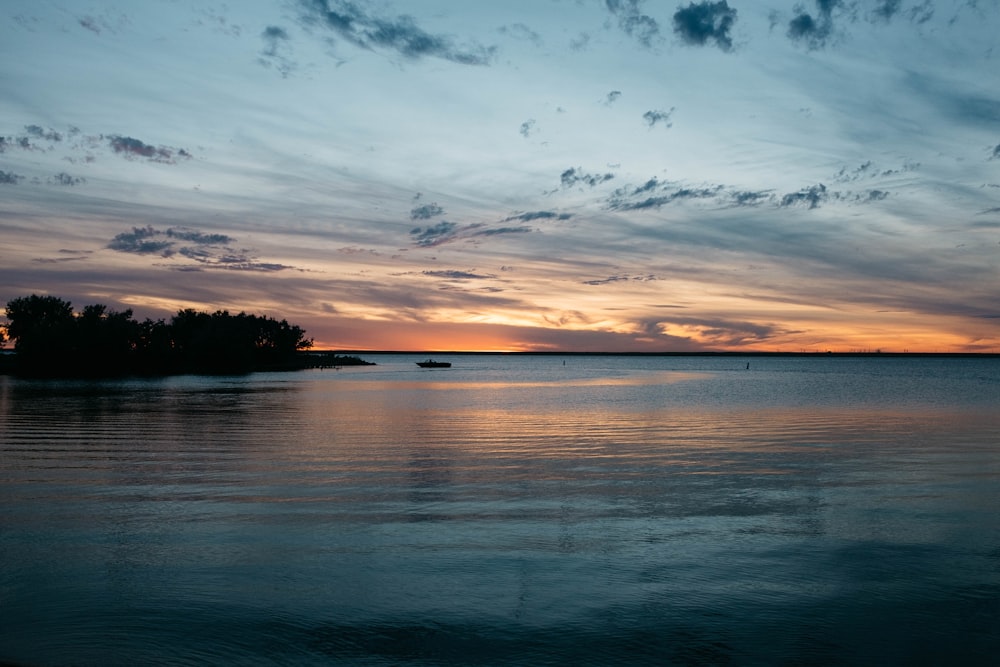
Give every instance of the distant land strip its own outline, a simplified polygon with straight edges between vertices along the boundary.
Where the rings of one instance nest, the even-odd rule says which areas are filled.
[[[424,356],[428,355],[443,356],[578,356],[653,357],[801,357],[868,358],[872,357],[935,358],[1000,358],[1000,352],[907,352],[855,351],[839,352],[831,351],[817,352],[801,351],[797,352],[775,351],[700,351],[628,352],[574,351],[459,351],[437,350],[336,350],[337,354],[354,355],[411,355]]]

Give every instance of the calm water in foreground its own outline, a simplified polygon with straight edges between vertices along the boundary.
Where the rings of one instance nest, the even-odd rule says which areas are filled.
[[[24,665],[515,664],[996,664],[1000,641],[1000,359],[689,358],[454,356],[451,370],[421,370],[412,356],[371,356],[377,367],[248,376],[95,382],[0,381],[0,660]]]

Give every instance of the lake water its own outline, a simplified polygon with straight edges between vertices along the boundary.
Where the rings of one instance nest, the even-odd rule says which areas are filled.
[[[0,661],[23,665],[264,665],[995,664],[1000,645],[1000,359],[647,357],[454,355],[452,369],[419,370],[416,356],[370,356],[378,367],[221,377],[89,382],[0,380]]]

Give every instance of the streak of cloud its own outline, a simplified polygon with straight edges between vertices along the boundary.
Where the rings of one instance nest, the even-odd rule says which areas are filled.
[[[235,239],[225,234],[201,232],[193,229],[179,228],[160,229],[148,225],[144,227],[133,227],[130,231],[118,233],[105,247],[109,250],[143,256],[154,255],[164,259],[184,258],[193,263],[174,264],[167,267],[176,271],[189,272],[209,269],[261,273],[272,273],[295,268],[275,262],[261,262],[250,250],[233,248],[230,244],[234,243]]]
[[[611,172],[607,172],[603,174],[593,174],[585,172],[580,168],[570,168],[563,171],[560,176],[560,180],[563,188],[569,188],[578,185],[585,185],[589,187],[594,187],[600,184],[614,179],[615,175]]]
[[[426,276],[456,280],[480,280],[495,279],[497,276],[490,274],[481,274],[473,271],[451,270],[426,270],[421,273]]]
[[[474,236],[494,236],[508,234],[515,234],[528,233],[533,231],[532,227],[522,226],[515,227],[504,227],[483,229],[474,233]]]
[[[465,65],[489,65],[494,57],[497,47],[487,47],[473,43],[465,47],[457,47],[449,36],[429,33],[418,26],[413,17],[407,15],[385,18],[367,13],[363,7],[356,3],[343,0],[298,0],[304,22],[308,25],[319,25],[329,29],[351,44],[364,49],[385,49],[414,60],[425,57],[434,57]]]
[[[427,227],[416,227],[411,230],[410,234],[416,244],[421,247],[433,247],[454,239],[458,225],[454,222],[442,221],[437,224]]]
[[[516,221],[528,222],[538,220],[557,220],[562,221],[572,219],[572,214],[566,213],[558,213],[551,211],[533,211],[522,213],[505,218],[503,222]]]
[[[620,274],[607,277],[607,278],[582,281],[582,284],[593,286],[598,286],[626,282],[653,282],[661,280],[656,276],[651,274],[645,275],[636,275]]]
[[[188,151],[182,148],[175,148],[164,146],[153,146],[133,137],[118,135],[108,135],[107,140],[109,145],[113,152],[131,160],[144,157],[147,161],[165,164],[175,164],[177,158],[190,159],[191,155]]]

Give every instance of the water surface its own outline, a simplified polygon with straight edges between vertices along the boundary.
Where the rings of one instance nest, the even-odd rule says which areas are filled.
[[[378,367],[225,377],[89,382],[0,380],[0,659],[28,665],[184,664],[858,664],[991,664],[1000,647],[1000,359],[456,356],[450,369],[420,369],[405,355],[371,357]]]

